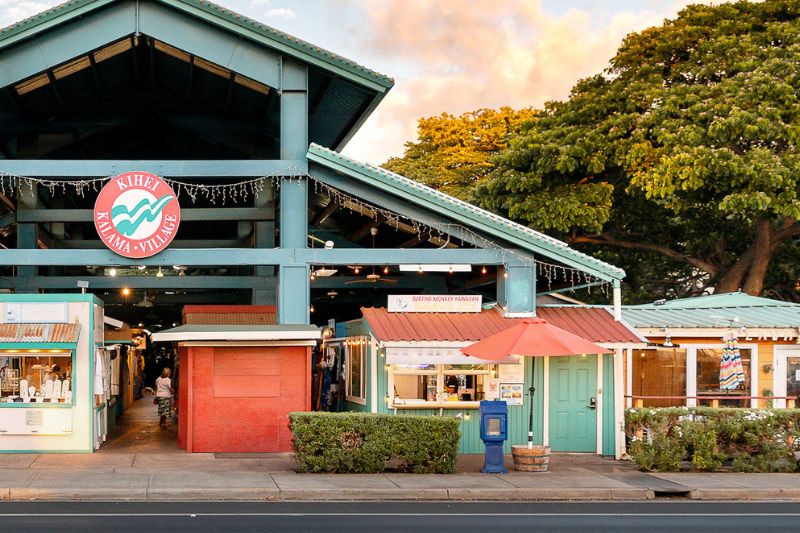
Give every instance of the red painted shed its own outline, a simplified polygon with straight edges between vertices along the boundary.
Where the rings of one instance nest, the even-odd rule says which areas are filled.
[[[263,315],[274,314],[274,308],[249,306],[192,306],[184,310],[184,325],[154,334],[153,341],[171,341],[179,343],[180,357],[178,445],[190,452],[283,452],[292,450],[291,436],[288,426],[288,412],[310,410],[310,396],[311,348],[321,336],[317,326],[299,325],[276,325]],[[203,324],[204,319],[220,322],[216,324]]]

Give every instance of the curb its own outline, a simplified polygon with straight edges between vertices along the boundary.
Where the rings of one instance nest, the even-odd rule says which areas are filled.
[[[482,489],[463,488],[411,489],[364,489],[342,488],[320,489],[234,488],[220,489],[215,488],[101,489],[58,488],[54,489],[12,487],[8,489],[0,489],[0,499],[7,501],[143,501],[150,502],[175,501],[401,501],[567,501],[653,500],[655,496],[652,490],[631,488],[559,489],[536,488]]]

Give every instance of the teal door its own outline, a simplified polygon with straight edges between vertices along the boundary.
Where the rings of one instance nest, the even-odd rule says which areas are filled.
[[[549,369],[550,378],[549,385],[549,444],[553,451],[578,452],[596,452],[597,448],[596,436],[597,426],[596,398],[597,392],[597,355],[557,357],[550,358]]]

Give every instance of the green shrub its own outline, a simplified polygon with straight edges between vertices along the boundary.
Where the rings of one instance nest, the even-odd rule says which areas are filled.
[[[626,431],[629,441],[629,452],[642,470],[651,471],[675,471],[680,469],[685,461],[695,471],[714,471],[726,466],[741,472],[795,472],[798,466],[795,451],[800,425],[800,409],[737,409],[683,408],[654,408],[630,409],[626,411]]]
[[[383,471],[390,467],[399,471],[419,473],[454,473],[460,437],[459,420],[451,417],[421,416],[405,416],[353,413],[296,412],[289,415],[295,454],[300,469],[305,472],[373,473]]]

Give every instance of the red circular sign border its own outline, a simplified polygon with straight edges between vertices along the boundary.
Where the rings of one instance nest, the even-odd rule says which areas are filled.
[[[154,256],[168,247],[174,238],[180,226],[180,207],[173,189],[161,178],[145,171],[133,171],[120,174],[111,179],[99,192],[94,206],[93,221],[98,235],[105,246],[118,255],[131,259],[142,259]],[[176,198],[164,206],[161,223],[156,231],[145,239],[131,239],[120,234],[111,221],[110,212],[114,202],[122,193],[136,189],[144,189],[158,197],[168,193]]]

